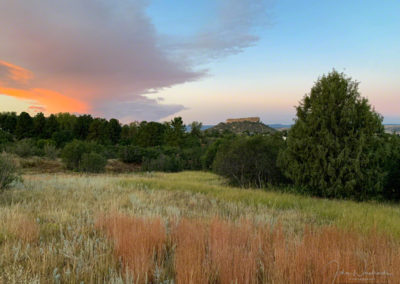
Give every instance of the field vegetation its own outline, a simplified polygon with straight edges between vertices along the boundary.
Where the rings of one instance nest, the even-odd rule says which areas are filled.
[[[55,174],[25,174],[23,183],[14,183],[11,189],[2,193],[0,197],[0,263],[1,271],[0,282],[7,283],[47,282],[70,283],[82,282],[89,283],[205,283],[328,283],[352,280],[354,270],[363,277],[396,284],[400,278],[398,271],[400,256],[400,209],[398,205],[321,199],[278,192],[271,189],[267,191],[253,189],[245,190],[228,186],[225,180],[211,173],[199,172],[182,172],[178,173],[154,173],[85,175],[61,173]]]

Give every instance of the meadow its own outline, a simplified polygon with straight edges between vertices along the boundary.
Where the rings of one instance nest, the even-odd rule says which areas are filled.
[[[23,180],[0,194],[0,283],[400,283],[400,206],[395,204],[322,199],[277,192],[273,188],[265,190],[228,187],[225,180],[211,173],[201,172],[108,174],[46,173],[25,172]]]

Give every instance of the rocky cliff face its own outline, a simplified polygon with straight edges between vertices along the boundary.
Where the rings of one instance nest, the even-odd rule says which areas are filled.
[[[276,132],[276,130],[260,122],[242,121],[238,121],[240,122],[234,121],[236,122],[224,123],[220,123],[217,125],[213,127],[206,130],[207,131],[216,131],[220,133],[222,133],[226,131],[236,133],[236,134],[245,133],[252,135],[257,134],[263,134],[272,133]]]
[[[258,123],[260,122],[260,118],[258,117],[247,117],[249,118],[244,118],[228,119],[227,118],[226,123],[241,122],[253,122]]]

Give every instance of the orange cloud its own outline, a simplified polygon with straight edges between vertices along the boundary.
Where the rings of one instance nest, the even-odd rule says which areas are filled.
[[[54,91],[42,88],[30,88],[28,84],[34,77],[32,72],[28,70],[10,63],[0,60],[0,79],[0,94],[7,95],[18,99],[31,100],[33,105],[29,107],[30,110],[39,111],[43,111],[48,113],[67,112],[76,112],[81,113],[89,111],[86,103]]]
[[[33,107],[41,107],[45,109],[47,113],[70,112],[74,112],[83,113],[88,112],[88,108],[87,104],[83,102],[66,96],[54,91],[43,89],[38,88],[25,90],[21,89],[7,88],[2,88],[0,85],[0,94],[8,95],[19,99],[32,100],[38,103]]]
[[[0,66],[2,66],[6,69],[8,74],[6,74],[8,78],[16,82],[26,84],[29,80],[33,78],[33,73],[28,70],[23,68],[4,61],[0,61]]]

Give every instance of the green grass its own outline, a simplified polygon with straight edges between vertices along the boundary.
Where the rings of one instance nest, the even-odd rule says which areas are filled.
[[[363,232],[375,228],[381,231],[396,237],[400,237],[400,206],[391,204],[383,204],[372,202],[358,202],[343,200],[331,200],[277,192],[278,191],[272,189],[268,190],[233,188],[225,185],[223,180],[214,174],[201,172],[185,172],[173,174],[158,173],[151,175],[144,175],[121,179],[118,183],[122,186],[128,188],[175,191],[197,193],[225,202],[231,202],[256,208],[268,208],[277,216],[283,215],[288,212],[295,212],[307,220],[315,224],[334,224],[340,227],[360,230]]]

